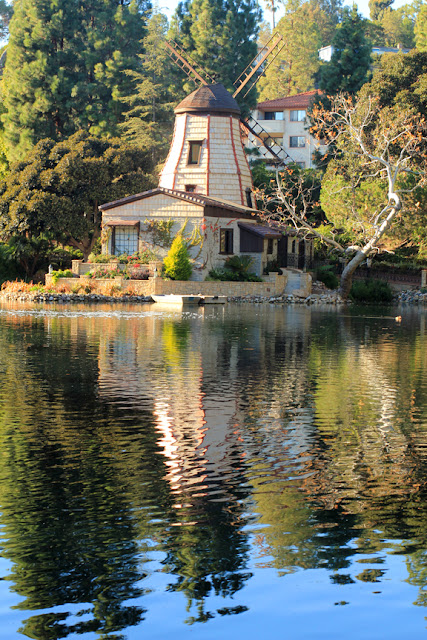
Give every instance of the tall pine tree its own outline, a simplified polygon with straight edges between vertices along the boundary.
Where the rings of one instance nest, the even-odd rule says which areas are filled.
[[[248,64],[257,55],[257,37],[261,15],[260,9],[256,0],[185,0],[179,4],[173,20],[170,34],[203,69],[217,82],[221,82],[228,90],[233,90],[233,83]],[[256,102],[256,96],[254,91],[248,95],[245,105],[252,107]],[[187,84],[186,91],[194,89]]]
[[[156,163],[165,157],[173,128],[174,115],[173,108],[184,95],[180,76],[176,73],[177,68],[168,55],[164,43],[168,27],[167,18],[155,9],[148,23],[146,35],[143,42],[144,48],[144,54],[140,55],[141,63],[139,70],[128,72],[134,81],[129,95],[122,100],[128,107],[121,128],[127,138],[145,149],[151,149],[152,160]]]
[[[265,76],[259,81],[260,99],[267,100],[294,94],[313,89],[315,85],[315,78],[320,65],[318,54],[319,48],[330,43],[331,38],[341,14],[341,3],[333,0],[310,0],[303,2],[299,0],[287,0],[285,7],[285,14],[277,25],[276,31],[282,35],[285,46],[274,63],[267,70]]]
[[[416,48],[420,51],[427,51],[427,6],[423,6],[420,11],[415,26],[415,34]]]
[[[14,14],[10,23],[10,38],[2,83],[3,103],[5,110],[3,115],[4,137],[9,159],[14,160],[31,148],[42,138],[61,139],[80,129],[84,129],[95,135],[114,135],[121,120],[124,107],[120,98],[128,93],[132,80],[126,72],[139,66],[138,54],[142,52],[141,42],[145,32],[145,9],[149,9],[149,1],[133,0],[17,0],[14,5]]]
[[[358,14],[356,5],[351,9],[345,9],[343,21],[338,27],[332,41],[333,53],[330,61],[321,68],[320,87],[326,94],[331,95],[341,92],[355,94],[367,80],[371,59],[371,44],[366,37],[365,20]]]

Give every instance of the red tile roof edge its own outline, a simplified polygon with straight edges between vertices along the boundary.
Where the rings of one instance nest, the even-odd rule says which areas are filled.
[[[269,100],[258,103],[257,108],[260,109],[289,108],[296,107],[307,107],[310,103],[311,100],[315,95],[323,93],[319,90],[310,91],[281,98],[277,98],[272,100]]]

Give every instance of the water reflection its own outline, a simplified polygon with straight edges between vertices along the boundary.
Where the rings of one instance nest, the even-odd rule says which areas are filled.
[[[390,578],[389,554],[405,556],[408,583],[420,588],[417,604],[425,605],[426,549],[426,495],[427,361],[425,313],[410,311],[399,325],[387,317],[292,309],[229,306],[225,309],[159,313],[153,307],[110,311],[101,307],[48,310],[3,309],[0,313],[0,433],[3,462],[0,471],[0,502],[2,510],[3,556],[13,564],[7,580],[16,597],[15,607],[24,612],[19,633],[40,640],[94,633],[101,637],[125,638],[132,627],[147,624],[152,594],[159,590],[172,599],[182,593],[188,605],[175,624],[212,621],[226,615],[247,612],[252,576],[271,568],[284,578],[302,569],[327,570],[332,589],[350,589],[353,584],[379,585]],[[156,578],[166,576],[160,588]]]

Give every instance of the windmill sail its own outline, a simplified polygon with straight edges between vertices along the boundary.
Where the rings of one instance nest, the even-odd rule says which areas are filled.
[[[184,55],[184,49],[177,43],[173,41],[165,41],[166,51],[175,64],[196,84],[199,82],[205,85],[214,83],[214,81],[207,72],[201,69],[197,64],[187,53],[185,58]]]
[[[233,84],[237,87],[232,97],[236,97],[247,85],[247,89],[244,98],[248,94],[255,85],[260,77],[264,74],[266,70],[285,46],[282,36],[278,33],[275,33],[262,48],[236,80]]]
[[[234,93],[233,98],[240,93],[243,88],[248,86],[245,96],[249,93],[266,69],[277,56],[285,45],[281,34],[275,33],[234,83],[238,87]],[[263,145],[266,151],[265,155],[266,159],[272,159],[279,166],[293,161],[284,148],[274,140],[262,126],[251,115],[247,119],[241,119],[242,126]],[[170,57],[185,74],[197,84],[206,85],[216,85],[211,77],[204,71],[197,64],[179,44],[173,41],[165,41],[166,50]]]

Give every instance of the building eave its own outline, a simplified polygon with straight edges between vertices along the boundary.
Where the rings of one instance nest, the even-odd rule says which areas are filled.
[[[158,187],[155,189],[130,196],[114,201],[100,205],[99,210],[103,212],[135,202],[159,195],[164,195],[191,203],[197,206],[206,207],[204,206],[218,207],[236,213],[241,213],[245,215],[256,215],[258,210],[225,200],[210,197],[205,195],[192,192],[190,193],[177,190],[168,189],[163,187]]]

